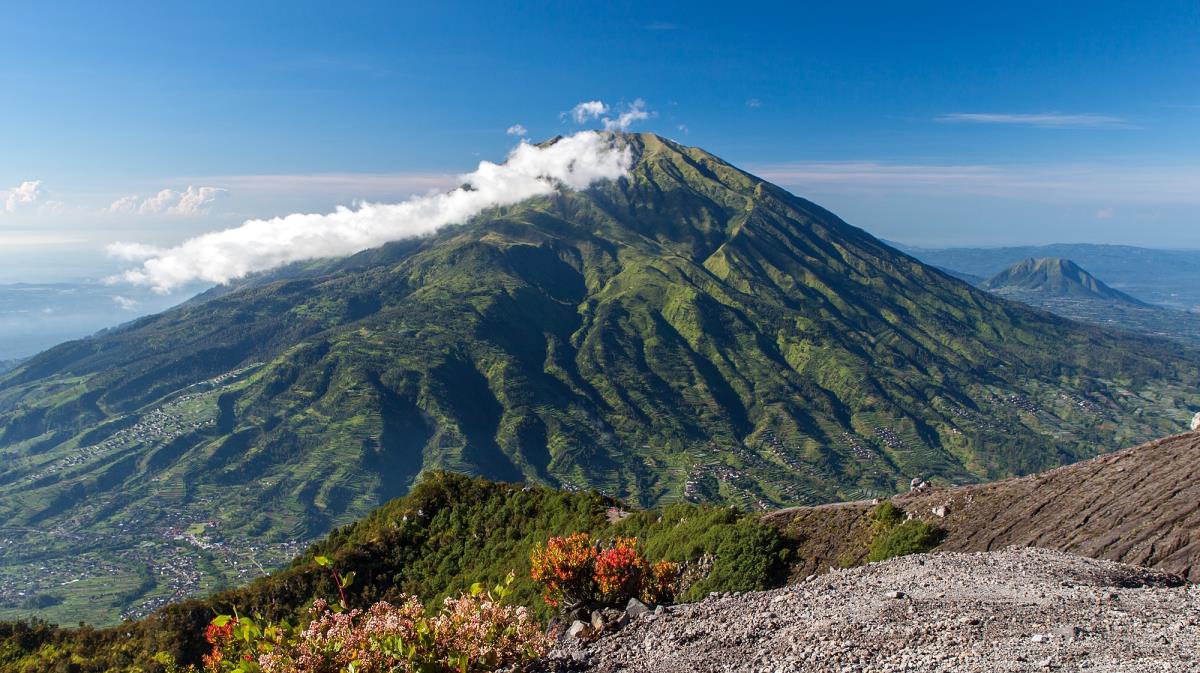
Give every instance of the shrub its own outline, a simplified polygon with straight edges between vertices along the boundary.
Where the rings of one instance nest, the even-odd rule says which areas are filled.
[[[870,516],[872,523],[872,528],[873,532],[886,532],[892,528],[904,522],[907,517],[905,510],[897,506],[889,500],[885,500],[876,507],[872,512]]]
[[[525,607],[504,605],[510,581],[487,592],[478,584],[456,598],[446,598],[439,612],[431,617],[425,616],[425,607],[417,597],[407,596],[397,604],[381,601],[364,611],[316,601],[310,610],[311,620],[305,627],[295,627],[286,622],[272,623],[241,617],[218,617],[206,632],[213,651],[203,659],[206,673],[394,673],[481,672],[509,666],[544,655],[550,642]]]
[[[874,562],[909,554],[929,552],[944,540],[946,532],[941,528],[918,519],[906,519],[907,515],[904,510],[885,500],[871,513],[872,527],[872,536],[868,551],[868,561]]]
[[[596,570],[597,550],[593,545],[589,534],[580,532],[564,537],[551,537],[546,544],[534,547],[531,553],[531,578],[543,585],[543,598],[548,606],[572,608],[594,599],[597,594]]]
[[[543,545],[535,546],[531,553],[531,577],[543,585],[543,598],[548,605],[570,609],[592,605],[619,605],[635,597],[651,602],[664,602],[672,599],[672,587],[679,574],[679,565],[665,561],[651,565],[639,548],[637,538],[618,537],[607,547],[596,546],[588,533],[576,533],[566,537],[552,537]]]

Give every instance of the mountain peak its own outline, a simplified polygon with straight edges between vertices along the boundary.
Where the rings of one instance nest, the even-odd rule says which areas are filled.
[[[990,290],[1008,290],[1024,292],[1035,292],[1049,296],[1098,299],[1143,305],[1141,301],[1109,286],[1069,259],[1053,257],[1045,258],[1031,258],[1023,260],[985,281],[984,287]]]

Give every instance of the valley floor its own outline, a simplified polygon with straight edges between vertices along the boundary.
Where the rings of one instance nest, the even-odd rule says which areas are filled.
[[[1184,584],[1177,576],[1133,566],[1033,548],[1012,549],[976,554],[945,553],[909,556],[847,570],[840,570],[774,591],[716,596],[642,617],[620,631],[586,645],[566,638],[544,663],[544,671],[740,671],[827,672],[942,671],[958,673],[1076,670],[1112,672],[1200,671],[1200,586]]]

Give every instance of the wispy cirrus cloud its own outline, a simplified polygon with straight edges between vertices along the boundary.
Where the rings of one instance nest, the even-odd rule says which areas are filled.
[[[804,161],[750,165],[750,172],[802,194],[962,196],[1026,199],[1044,202],[1108,202],[1121,201],[1131,203],[1200,205],[1200,166],[1158,165],[1127,166],[1095,164],[994,165],[982,164],[920,164],[863,160],[859,161]]]
[[[1029,114],[1025,113],[985,113],[946,113],[935,117],[935,121],[943,123],[964,123],[1025,126],[1029,127],[1053,129],[1110,129],[1127,130],[1142,128],[1125,119],[1114,115],[1095,113],[1083,113],[1067,114],[1054,112]]]

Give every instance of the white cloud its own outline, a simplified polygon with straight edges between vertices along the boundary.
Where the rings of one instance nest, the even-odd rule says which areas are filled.
[[[527,129],[522,124],[518,123],[511,126],[506,130],[506,134],[511,136],[515,136],[522,137],[527,135],[528,133]]]
[[[578,103],[574,108],[568,113],[576,123],[581,124],[585,123],[589,120],[598,118],[605,114],[609,111],[609,108],[604,102],[597,100]]]
[[[680,132],[686,135],[689,133],[689,128],[687,125],[683,124],[678,124],[677,128]]]
[[[756,98],[752,98],[745,101],[745,106],[749,108],[760,108],[762,104],[760,100]]]
[[[11,214],[23,207],[36,203],[43,195],[40,180],[23,181],[19,186],[4,190],[0,190],[0,199],[3,203],[3,210]]]
[[[120,198],[112,203],[108,209],[111,212],[121,214],[134,214],[138,211],[141,200],[137,195],[129,195]]]
[[[1094,214],[1095,219],[1101,220],[1105,220],[1112,219],[1115,215],[1115,210],[1111,208],[1102,208],[1097,210]]]
[[[249,220],[238,227],[201,235],[169,249],[133,243],[116,243],[108,247],[111,255],[127,260],[142,260],[140,265],[114,279],[149,286],[162,293],[194,280],[222,283],[255,272],[268,270],[301,260],[348,255],[392,241],[430,234],[445,226],[464,222],[489,207],[516,203],[532,197],[552,193],[556,188],[583,189],[598,181],[626,176],[633,157],[627,147],[619,147],[611,136],[587,130],[562,139],[544,148],[521,142],[502,165],[483,161],[475,171],[460,177],[461,187],[449,192],[415,197],[396,204],[364,203],[353,209],[341,206],[330,214],[293,214],[266,220]]]
[[[204,186],[200,187],[188,186],[183,192],[164,188],[154,195],[143,199],[136,195],[125,196],[113,202],[108,209],[111,213],[130,214],[157,215],[162,214],[186,216],[200,215],[209,213],[216,202],[228,194],[227,189]]]
[[[113,302],[122,310],[131,311],[136,309],[140,304],[140,302],[136,300],[117,295],[112,297]]]
[[[972,123],[1017,125],[1041,128],[1076,129],[1134,129],[1139,128],[1122,118],[1110,115],[1093,113],[1064,114],[1058,113],[1023,114],[999,113],[950,113],[937,116],[934,121],[948,123]]]
[[[656,112],[646,110],[646,102],[639,98],[626,106],[624,111],[614,117],[608,116],[610,112],[616,112],[613,108],[601,101],[597,100],[582,102],[578,104],[567,113],[562,113],[563,118],[569,115],[577,124],[583,124],[594,119],[599,119],[602,123],[604,129],[610,131],[626,131],[633,123],[657,116]]]
[[[645,109],[645,102],[639,98],[627,107],[627,109],[614,119],[610,118],[603,119],[605,129],[612,131],[623,131],[628,129],[630,125],[636,122],[645,120],[656,114]]]
[[[219,199],[227,193],[224,189],[209,187],[201,187],[197,188],[189,186],[186,191],[180,194],[177,202],[168,208],[169,213],[184,215],[194,215],[207,213],[215,203]]]
[[[151,258],[161,253],[163,248],[156,246],[132,242],[118,242],[108,245],[106,248],[107,253],[112,257],[123,261],[140,262]]]

